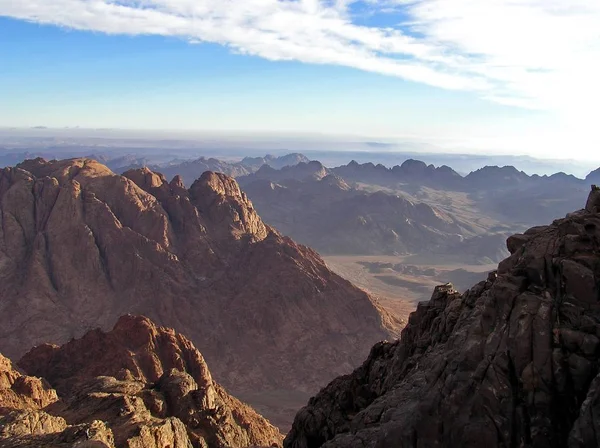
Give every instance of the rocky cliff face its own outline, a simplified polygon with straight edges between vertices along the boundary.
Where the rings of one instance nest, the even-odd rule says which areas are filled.
[[[594,188],[585,209],[544,227],[535,228],[507,240],[512,255],[500,264],[497,271],[462,295],[448,285],[437,288],[430,302],[420,304],[398,342],[377,344],[363,365],[353,373],[334,380],[300,411],[284,444],[288,448],[343,447],[560,447],[600,447],[600,378],[599,373],[600,329],[600,193]]]
[[[15,387],[19,379],[13,382],[12,390],[22,401],[0,399],[6,414],[0,421],[0,444],[12,443],[16,446],[57,445],[71,441],[97,442],[97,446],[174,448],[185,447],[228,447],[279,446],[282,437],[278,430],[246,405],[231,396],[213,380],[203,357],[189,340],[170,329],[158,327],[147,318],[134,316],[123,316],[111,332],[93,331],[60,347],[49,345],[38,346],[27,354],[18,364],[30,373],[47,379],[59,392],[60,402],[55,391],[36,387]],[[8,371],[10,375],[35,383],[43,381]]]
[[[127,172],[125,176],[115,175],[103,165],[88,159],[47,162],[40,158],[0,171],[0,351],[14,359],[38,343],[63,343],[94,328],[110,329],[121,314],[142,314],[188,335],[205,355],[216,378],[235,394],[266,410],[269,416],[280,417],[283,406],[290,412],[279,421],[284,425],[307,395],[330,378],[351,371],[374,343],[390,334],[383,321],[391,322],[366,294],[328,270],[316,252],[299,245],[265,225],[235,181],[227,176],[207,172],[187,190],[178,176],[169,183],[163,176],[146,169]],[[288,403],[278,398],[283,395],[296,397]]]

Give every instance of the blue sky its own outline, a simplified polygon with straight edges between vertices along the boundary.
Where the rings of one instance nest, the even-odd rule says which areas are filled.
[[[308,132],[360,135],[382,140],[412,136],[444,147],[478,151],[525,153],[555,157],[595,158],[600,141],[594,130],[595,105],[600,101],[597,79],[600,74],[600,35],[597,30],[600,8],[596,0],[574,0],[566,10],[560,0],[493,0],[483,7],[473,0],[395,0],[374,2],[299,0],[248,0],[242,3],[204,0],[159,0],[135,1],[83,0],[0,0],[0,127],[64,126],[239,131]]]

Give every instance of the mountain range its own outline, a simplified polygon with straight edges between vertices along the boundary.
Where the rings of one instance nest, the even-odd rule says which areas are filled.
[[[416,160],[407,160],[401,165],[389,169],[382,165],[350,163],[336,168],[327,168],[318,162],[302,163],[277,170],[266,166],[251,174],[238,178],[239,183],[246,190],[264,219],[286,234],[327,254],[416,254],[429,259],[441,256],[445,259],[473,263],[498,262],[507,255],[503,240],[510,234],[566,215],[589,186],[586,181],[560,173],[552,176],[530,176],[511,167],[485,167],[463,177],[447,166],[435,167]]]
[[[159,171],[168,178],[180,176],[185,185],[190,185],[205,172],[210,171],[222,173],[232,177],[237,177],[249,175],[262,168],[280,169],[290,165],[295,165],[299,163],[308,163],[309,161],[304,155],[295,153],[277,157],[269,154],[264,157],[246,157],[240,161],[229,161],[212,158],[201,157],[193,160],[173,160],[165,164],[150,164],[147,159],[136,159],[135,157],[111,158],[102,161],[115,172],[122,173],[128,170],[144,167],[148,167],[153,170]]]
[[[368,351],[373,342],[395,335],[400,324],[367,294],[330,271],[315,251],[297,244],[263,222],[248,199],[231,177],[210,172],[205,173],[186,190],[179,176],[168,182],[163,176],[143,167],[117,176],[105,166],[88,158],[52,162],[37,159],[0,171],[0,351],[13,359],[39,343],[63,343],[94,328],[110,329],[122,314],[141,314],[184,333],[199,347],[219,382],[285,427],[291,421],[291,412],[327,379],[350,371]]]
[[[401,322],[371,296],[330,271],[316,251],[299,244],[264,222],[250,199],[233,178],[221,173],[205,172],[187,188],[179,175],[170,180],[146,167],[115,174],[107,166],[87,158],[58,161],[30,160],[0,171],[0,353],[16,361],[0,356],[0,445],[14,447],[248,447],[280,446],[283,435],[258,412],[285,431],[292,426],[283,443],[284,448],[367,448],[449,446],[474,447],[598,447],[600,393],[600,188],[593,186],[584,208],[512,235],[505,241],[509,255],[487,277],[461,294],[451,283],[436,287],[430,301],[420,303],[397,339]],[[528,201],[523,185],[542,181],[554,186],[575,182],[561,175],[533,180],[513,171],[496,168],[459,179],[447,171],[412,162],[400,169],[402,181],[361,182],[344,178],[315,162],[300,162],[296,168],[260,169],[239,182],[254,195],[270,195],[274,215],[308,216],[305,224],[342,213],[332,205],[349,201],[343,210],[357,210],[357,215],[373,217],[372,223],[413,221],[409,233],[397,239],[412,253],[411,245],[470,231],[474,247],[500,222],[483,214],[482,197],[494,202],[498,182],[513,202]],[[402,263],[371,263],[369,269],[411,272],[422,268]],[[445,182],[479,185],[478,193],[440,186]],[[401,217],[377,217],[381,210],[400,210]],[[551,204],[543,203],[542,209],[555,214]],[[384,232],[363,232],[381,239]],[[428,184],[412,183],[422,175]],[[288,203],[288,209],[278,211],[275,206]],[[447,210],[463,210],[456,217]],[[524,202],[519,209],[537,205]]]
[[[402,196],[379,191],[371,193],[351,187],[337,176],[330,174],[320,179],[316,178],[304,181],[288,180],[277,184],[266,180],[257,180],[243,187],[264,219],[283,233],[292,236],[296,240],[315,248],[322,254],[386,254],[390,255],[424,253],[435,254],[457,252],[474,261],[491,260],[496,263],[505,256],[505,250],[493,251],[504,244],[504,236],[497,242],[490,236],[475,239],[481,230],[466,220],[462,220],[451,214],[422,202],[414,202]],[[477,248],[484,248],[486,243],[491,241],[493,245],[477,253]],[[469,244],[476,246],[470,251]]]

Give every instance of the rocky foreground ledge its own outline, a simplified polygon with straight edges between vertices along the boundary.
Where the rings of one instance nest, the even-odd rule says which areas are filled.
[[[211,448],[279,446],[283,437],[275,427],[249,407],[230,395],[214,381],[202,356],[190,341],[173,330],[157,326],[147,318],[136,316],[123,316],[110,333],[95,330],[62,346],[44,345],[34,348],[21,359],[18,366],[35,378],[26,375],[0,355],[0,447],[160,448]]]
[[[376,344],[363,365],[351,374],[334,380],[300,411],[284,443],[285,448],[450,447],[558,447],[583,448],[600,446],[600,190],[594,186],[585,208],[547,226],[534,228],[507,241],[511,256],[502,262],[494,274],[461,295],[449,285],[437,287],[430,302],[420,304],[397,342]]]

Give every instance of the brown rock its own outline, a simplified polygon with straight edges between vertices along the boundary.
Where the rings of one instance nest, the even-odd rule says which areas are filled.
[[[600,208],[600,187],[596,186],[597,185],[592,185],[590,194],[588,200],[586,204],[586,211],[594,213],[597,213]]]
[[[69,448],[73,447],[92,448],[115,448],[112,431],[101,421],[94,421],[87,424],[68,426],[63,418],[52,416],[42,411],[22,411],[12,413],[0,419],[0,446],[7,448],[36,448],[40,447],[55,448]]]
[[[63,431],[67,428],[66,422],[63,418],[50,415],[42,411],[33,411],[14,411],[8,414],[0,420],[0,440],[4,441],[7,439],[18,437],[37,436],[46,434],[59,433]]]
[[[56,391],[52,389],[41,379],[23,375],[21,372],[14,368],[10,360],[4,357],[0,353],[0,416],[14,410],[33,410],[42,409],[58,400]]]
[[[524,234],[518,234],[510,236],[507,240],[507,247],[510,253],[513,254],[529,241],[530,237]]]
[[[264,446],[280,446],[283,437],[276,428],[249,407],[231,396],[214,381],[201,355],[189,340],[170,329],[158,327],[145,317],[123,316],[111,332],[91,331],[80,340],[73,340],[62,347],[46,345],[35,348],[22,359],[21,364],[30,371],[47,377],[60,391],[60,401],[56,401],[56,393],[52,390],[54,400],[42,411],[31,403],[31,393],[27,390],[14,390],[12,401],[22,404],[8,409],[0,419],[0,446],[79,446],[119,448],[187,448],[191,447],[214,448]],[[13,378],[23,377],[1,358],[10,375],[2,375],[3,383],[16,384]]]
[[[45,345],[33,349],[21,359],[20,366],[27,371],[44,377],[57,388],[66,406],[59,412],[69,423],[79,424],[95,420],[108,421],[114,433],[116,446],[164,447],[161,440],[173,441],[172,447],[186,446],[190,443],[195,446],[224,447],[278,444],[282,440],[279,431],[249,407],[232,397],[220,386],[214,382],[202,356],[190,341],[171,329],[158,327],[147,318],[135,316],[124,316],[118,321],[113,330],[107,333],[97,330],[89,332],[81,339],[73,340],[61,347]]]

